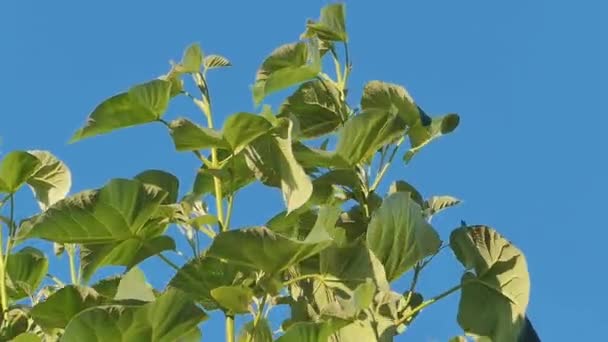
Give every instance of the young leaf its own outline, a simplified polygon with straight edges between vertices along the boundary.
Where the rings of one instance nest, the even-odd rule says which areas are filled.
[[[403,135],[405,131],[405,123],[397,116],[386,111],[370,110],[353,117],[347,121],[341,130],[336,152],[340,156],[350,165],[353,166],[373,155],[381,147],[397,139]]]
[[[187,73],[195,73],[200,71],[203,60],[203,53],[199,44],[198,43],[194,43],[189,46],[185,49],[180,65],[182,70],[180,71]]]
[[[165,80],[157,79],[155,80],[132,87],[128,92],[121,93],[106,100],[96,107],[90,115],[84,127],[77,131],[72,138],[70,142],[75,142],[85,138],[110,132],[118,129],[155,121],[161,117],[167,108],[169,102],[172,84]]]
[[[203,63],[204,66],[206,70],[217,68],[228,67],[232,65],[229,60],[222,56],[218,55],[209,55],[204,58]]]
[[[162,189],[167,192],[167,196],[161,204],[172,204],[177,202],[178,193],[179,189],[179,180],[173,174],[160,170],[146,170],[133,177],[143,183],[148,184],[160,187]]]
[[[119,283],[114,299],[117,300],[132,300],[132,299],[141,301],[150,302],[155,300],[155,296],[152,287],[147,283],[145,275],[139,268],[133,266],[122,278]]]
[[[474,272],[466,272],[462,278],[462,294],[459,305],[458,320],[459,324],[468,334],[488,337],[493,341],[516,341],[525,324],[526,319],[525,314],[528,303],[530,290],[530,283],[526,261],[522,253],[493,229],[486,226],[470,226],[454,230],[450,237],[450,245],[458,259],[465,268],[474,270]]]
[[[249,313],[249,305],[252,301],[253,295],[253,290],[248,287],[240,285],[234,286],[222,286],[215,288],[210,291],[211,296],[220,306],[223,310],[235,314]]]
[[[46,300],[35,305],[31,311],[31,316],[37,324],[46,329],[65,328],[70,320],[79,313],[89,308],[102,304],[103,300],[96,291],[91,288],[72,285],[67,285],[49,296]]]
[[[426,199],[425,206],[427,209],[429,215],[434,215],[447,208],[460,204],[462,202],[458,199],[450,196],[433,196],[427,200]]]
[[[62,341],[69,342],[78,342],[90,340],[105,341],[185,341],[189,342],[200,341],[201,337],[197,327],[199,323],[207,318],[206,314],[189,300],[187,296],[175,289],[169,289],[153,302],[140,306],[102,306],[89,309],[82,312],[72,319],[65,329]]]
[[[383,264],[389,281],[396,279],[425,257],[433,254],[438,251],[441,242],[437,233],[424,219],[421,207],[413,201],[408,193],[397,192],[388,196],[374,213],[368,227],[366,239],[369,247]]]
[[[424,208],[425,203],[421,194],[417,190],[417,189],[410,184],[401,180],[399,180],[392,183],[389,188],[388,195],[392,194],[396,192],[405,192],[409,193],[411,198],[419,205]]]
[[[7,154],[2,160],[0,167],[0,192],[13,193],[17,191],[21,185],[28,181],[40,166],[41,162],[37,157],[30,153],[22,151],[14,151]]]
[[[420,121],[420,113],[412,98],[404,87],[395,84],[378,81],[371,81],[366,84],[363,93],[361,101],[361,107],[364,111],[369,110],[373,110],[384,111],[399,116],[410,128]]]
[[[8,262],[6,267],[7,277],[12,285],[9,289],[9,296],[14,300],[18,300],[33,294],[41,283],[48,271],[49,262],[45,255],[39,250],[32,247],[26,247],[21,250],[8,256]]]
[[[224,138],[232,148],[233,153],[237,154],[250,143],[262,135],[269,132],[272,126],[266,119],[261,116],[249,113],[240,112],[229,116],[226,120],[223,129],[223,134]]]
[[[315,138],[330,133],[337,129],[342,122],[342,114],[343,108],[339,93],[335,86],[331,83],[314,80],[302,84],[281,106],[279,110],[279,116],[284,117],[294,116],[299,124],[299,136],[306,138]]]
[[[224,148],[228,148],[229,146],[223,139],[221,133],[209,128],[201,127],[185,118],[180,118],[170,122],[170,133],[177,151],[184,151],[199,150],[213,147]]]
[[[253,91],[254,103],[259,104],[267,95],[313,78],[318,75],[321,70],[320,56],[318,48],[304,42],[300,42],[283,45],[276,49],[266,58],[257,72]]]
[[[291,137],[293,125],[292,121],[285,119],[280,119],[280,125],[276,130],[276,136],[266,135],[262,136],[252,143],[246,150],[247,163],[261,181],[268,185],[281,188],[288,213],[304,205],[309,199],[312,193],[313,187],[310,179],[302,167],[295,158],[292,149],[292,141]]]
[[[224,286],[233,285],[239,276],[245,275],[253,271],[246,267],[239,266],[206,256],[202,256],[191,260],[178,271],[170,282],[169,286],[179,289],[201,304],[206,310],[214,310],[220,308],[220,305],[211,294],[211,290]]]
[[[257,322],[252,321],[247,322],[243,327],[240,333],[237,342],[272,342],[273,338],[272,332],[268,321],[264,318],[260,318]]]
[[[430,125],[425,125],[421,122],[409,128],[408,135],[410,140],[411,148],[404,156],[404,161],[409,162],[416,153],[423,147],[435,139],[443,135],[450,133],[456,129],[459,124],[460,119],[457,114],[448,114],[437,118],[433,118]]]
[[[312,242],[311,243],[293,240],[275,233],[264,227],[253,228],[229,231],[218,234],[214,240],[207,253],[208,256],[227,260],[227,262],[262,270],[270,274],[275,274],[284,269],[320,252],[331,244],[331,240]],[[240,248],[233,248],[238,245]]]
[[[65,164],[50,153],[51,152],[34,150],[28,152],[37,158],[40,162],[39,166],[31,177],[26,181],[34,193],[41,209],[45,210],[51,205],[64,198],[70,190],[71,184],[71,173],[69,169]]]
[[[372,279],[367,279],[367,281],[361,284],[354,290],[352,298],[355,308],[355,309],[359,311],[367,309],[372,303],[376,289],[375,284],[370,280]]]
[[[301,36],[304,38],[310,38],[316,35],[316,36],[325,41],[336,41],[347,42],[348,38],[345,26],[345,5],[338,3],[327,5],[322,8],[319,22],[310,21],[308,22],[306,32]]]

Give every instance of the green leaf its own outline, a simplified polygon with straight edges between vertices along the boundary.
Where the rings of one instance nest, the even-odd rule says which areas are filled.
[[[259,104],[267,95],[313,78],[318,75],[321,70],[320,57],[318,48],[304,42],[300,42],[283,45],[276,49],[266,58],[257,72],[255,82],[253,89],[254,103]]]
[[[240,112],[232,115],[227,118],[224,124],[223,132],[224,138],[232,148],[233,153],[236,154],[240,152],[246,146],[260,136],[269,132],[272,126],[266,119],[261,116],[249,113]]]
[[[22,333],[10,341],[15,342],[41,342],[42,340],[39,336],[32,333]]]
[[[246,159],[247,163],[254,172],[257,178],[267,185],[273,186],[281,188],[288,213],[304,205],[309,199],[313,190],[312,182],[302,167],[297,161],[293,155],[291,133],[292,135],[293,122],[285,119],[280,119],[280,125],[276,130],[276,136],[265,135],[260,137],[249,146],[246,150]]]
[[[300,85],[293,95],[289,96],[279,109],[279,116],[284,117],[294,116],[299,124],[299,136],[306,138],[315,138],[332,132],[338,128],[342,122],[342,118],[343,106],[341,101],[339,92],[333,84],[317,80],[313,80]]]
[[[370,280],[372,279],[367,279],[367,281],[361,284],[354,290],[352,298],[355,308],[360,311],[367,309],[371,305],[373,301],[376,288],[375,284]]]
[[[435,139],[438,138],[455,130],[459,124],[460,119],[457,114],[449,114],[439,117],[433,118],[431,124],[427,126],[420,122],[409,128],[408,135],[410,140],[411,148],[404,156],[404,161],[409,162],[414,155],[423,147]]]
[[[35,156],[27,152],[19,151],[14,151],[7,154],[3,159],[0,165],[0,192],[13,193],[17,191],[25,182],[29,180],[36,171],[41,165],[40,160]]]
[[[9,295],[14,301],[34,294],[44,278],[48,271],[49,263],[44,253],[37,249],[32,247],[26,247],[8,257],[7,270],[7,281],[10,281]]]
[[[419,205],[422,207],[425,207],[425,203],[421,194],[417,190],[417,189],[410,184],[404,181],[399,180],[392,183],[389,188],[388,195],[392,194],[396,192],[405,192],[410,194],[411,199],[415,201]]]
[[[33,226],[29,233],[29,237],[39,238],[62,243],[102,243],[119,242],[145,233],[145,228],[167,196],[167,192],[158,187],[144,184],[136,180],[114,179],[99,190],[86,191],[60,201],[49,208],[34,221]]]
[[[389,281],[395,280],[420,260],[437,252],[440,246],[441,242],[437,233],[424,219],[421,207],[413,201],[408,193],[397,192],[388,196],[374,213],[369,224],[366,238],[369,247],[383,264]]]
[[[122,278],[117,275],[108,278],[102,279],[90,287],[94,290],[100,295],[109,299],[113,299],[118,291],[118,287]]]
[[[200,71],[203,60],[203,53],[199,44],[198,43],[194,43],[188,46],[184,52],[181,63],[181,71],[187,73],[195,73]]]
[[[105,306],[93,308],[84,311],[72,319],[65,330],[62,340],[66,342],[97,341],[138,341],[165,342],[178,341],[191,342],[200,341],[201,336],[197,326],[201,321],[207,318],[204,312],[192,303],[187,296],[175,289],[169,289],[155,301],[141,306]]]
[[[318,167],[329,168],[348,168],[349,164],[338,155],[336,153],[314,148],[311,148],[297,141],[292,147],[295,159],[305,168],[314,168]]]
[[[17,306],[10,309],[3,313],[3,318],[2,322],[3,328],[0,332],[0,339],[3,341],[12,341],[18,335],[22,334],[29,330],[31,322],[27,308]]]
[[[173,174],[160,170],[147,170],[137,174],[134,178],[146,184],[150,184],[159,187],[168,193],[167,197],[165,199],[161,204],[172,204],[177,202],[178,193],[179,189],[179,180]]]
[[[465,336],[454,336],[456,337],[452,337],[449,341],[450,342],[467,342],[467,340]]]
[[[223,139],[221,133],[209,128],[202,127],[184,118],[180,118],[170,122],[170,132],[173,139],[174,145],[177,151],[185,151],[198,150],[215,147],[222,148],[229,148],[228,144]]]
[[[264,318],[260,318],[257,322],[253,321],[247,322],[243,327],[240,333],[237,342],[272,342],[273,338],[272,332],[268,321]]]
[[[169,286],[182,290],[208,310],[214,310],[220,307],[216,300],[211,296],[211,290],[224,286],[229,286],[234,284],[236,280],[244,275],[248,274],[251,270],[247,268],[232,264],[213,258],[206,256],[202,256],[191,260],[178,271],[170,282]]]
[[[405,88],[399,85],[378,81],[371,81],[366,84],[363,93],[361,101],[361,108],[365,111],[371,110],[382,111],[398,116],[410,127],[420,122],[420,114],[414,101]]]
[[[67,285],[49,296],[46,300],[35,305],[31,311],[31,315],[36,323],[45,329],[64,328],[72,318],[81,312],[89,308],[103,304],[103,300],[96,291],[91,288],[73,285]]]
[[[462,279],[462,293],[459,306],[458,321],[460,325],[467,334],[487,337],[494,341],[516,341],[522,329],[525,325],[525,314],[529,299],[530,289],[530,281],[526,261],[521,251],[501,236],[492,228],[485,226],[472,226],[455,229],[450,236],[450,245],[459,261],[467,268],[475,271],[465,273]]]
[[[104,101],[94,109],[87,120],[85,126],[76,132],[70,142],[75,142],[88,137],[108,133],[117,129],[124,128],[136,125],[155,121],[162,117],[168,106],[171,93],[172,82],[159,79],[134,86],[128,92],[124,92],[114,96]]]
[[[315,342],[328,341],[328,338],[335,332],[341,328],[346,324],[344,321],[332,319],[320,322],[299,322],[292,325],[285,331],[285,334],[278,338],[275,342]]]
[[[123,276],[119,283],[114,299],[117,300],[129,300],[133,299],[143,301],[150,302],[155,300],[155,296],[152,287],[147,283],[145,275],[139,268],[133,267]]]
[[[243,314],[249,312],[249,304],[251,303],[253,296],[253,290],[248,287],[240,285],[233,286],[221,286],[211,290],[210,293],[212,297],[220,306],[223,310],[232,314]]]
[[[283,236],[298,240],[304,240],[308,235],[312,229],[318,216],[312,211],[303,207],[288,214],[286,210],[276,215],[266,223],[267,228]]]
[[[461,203],[461,200],[454,197],[448,196],[433,196],[425,202],[425,206],[427,211],[430,216],[434,215],[450,207],[455,206]]]
[[[164,251],[175,250],[176,246],[174,240],[168,236],[163,235],[161,236],[149,237],[145,239],[138,237],[133,237],[117,243],[85,245],[81,247],[81,251],[82,277],[85,281],[89,280],[96,270],[104,266],[110,265],[131,267],[150,257],[154,256]]]
[[[36,150],[28,152],[37,158],[40,162],[39,166],[31,177],[27,181],[35,196],[41,209],[45,210],[51,205],[64,198],[70,190],[71,184],[71,173],[68,167],[61,161],[47,151],[39,151]]]
[[[217,235],[207,253],[208,256],[227,260],[228,262],[262,270],[270,274],[274,274],[309,257],[318,253],[330,245],[331,240],[315,242],[296,241],[277,234],[264,227],[251,228],[224,232]],[[239,245],[239,249],[234,247]]]
[[[203,63],[206,70],[217,68],[228,67],[232,65],[228,59],[222,56],[218,55],[209,55],[204,58]]]
[[[357,243],[351,246],[343,247],[333,246],[324,250],[320,256],[320,272],[338,279],[349,288],[353,290],[358,286],[367,282],[367,279],[372,279],[376,289],[385,291],[389,290],[389,286],[384,269],[381,263],[371,250],[366,247],[363,243]]]
[[[308,20],[306,32],[301,36],[304,38],[310,38],[316,35],[320,39],[327,41],[336,41],[347,42],[348,38],[345,26],[345,5],[340,3],[328,5],[322,8],[319,22],[309,21]]]
[[[381,147],[394,141],[403,135],[405,131],[405,123],[398,117],[386,111],[370,110],[362,113],[349,119],[343,127],[340,133],[340,137],[336,149],[336,153],[342,157],[349,165],[353,166],[362,161],[372,156]]]

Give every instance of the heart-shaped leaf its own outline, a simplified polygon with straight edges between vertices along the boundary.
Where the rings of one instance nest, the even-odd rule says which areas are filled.
[[[40,160],[34,155],[30,153],[22,151],[14,151],[7,154],[2,160],[0,164],[0,192],[11,193],[15,192],[26,182],[27,182],[41,165]]]
[[[9,255],[6,270],[8,280],[12,286],[9,287],[9,295],[13,300],[18,300],[28,296],[33,295],[41,283],[48,271],[49,262],[44,253],[37,249],[32,247],[26,247],[15,253]]]
[[[79,313],[89,308],[102,304],[104,299],[92,288],[72,285],[68,285],[51,294],[46,300],[35,305],[31,310],[31,314],[35,322],[45,329],[65,328],[70,320]]]
[[[71,184],[71,172],[67,166],[48,151],[36,151],[29,151],[29,153],[36,157],[40,162],[39,166],[31,177],[27,181],[35,195],[39,205],[43,211],[51,205],[64,198],[70,190]]]
[[[209,128],[201,127],[187,119],[183,118],[180,118],[173,121],[169,124],[170,128],[170,132],[173,139],[174,145],[177,151],[185,151],[198,150],[215,147],[222,148],[228,148],[229,146],[223,139],[221,133]]]

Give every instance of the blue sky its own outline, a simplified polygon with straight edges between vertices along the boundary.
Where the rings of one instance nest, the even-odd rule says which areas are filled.
[[[606,43],[608,2],[600,1],[516,0],[505,2],[439,0],[435,1],[347,1],[347,19],[353,68],[350,102],[357,103],[363,83],[376,79],[403,84],[429,114],[460,113],[461,125],[455,133],[426,147],[410,165],[394,168],[388,176],[406,179],[427,195],[450,194],[463,199],[466,203],[433,221],[443,238],[463,219],[468,223],[492,225],[526,253],[532,280],[530,315],[539,334],[545,341],[598,340],[608,303],[601,269],[608,235],[598,213],[604,211],[607,167],[604,136],[608,50]],[[189,188],[197,163],[190,154],[174,152],[170,137],[160,124],[133,128],[67,145],[67,141],[98,102],[134,84],[154,78],[168,70],[168,59],[179,59],[185,45],[199,41],[206,53],[219,53],[229,58],[235,67],[209,76],[217,119],[238,111],[254,110],[249,89],[261,60],[277,46],[297,39],[307,18],[317,18],[319,9],[329,1],[183,1],[179,2],[153,1],[46,2],[21,0],[0,3],[0,63],[3,77],[0,86],[0,148],[3,153],[16,149],[48,149],[65,161],[73,172],[73,192],[98,187],[113,177],[131,177],[144,169],[161,168],[180,176],[184,192]],[[460,332],[455,320],[458,294],[425,310],[406,335],[396,340],[444,341]],[[261,224],[283,207],[278,192],[255,186],[244,191],[237,199],[234,226]],[[462,270],[447,251],[422,276],[420,287],[428,297],[457,284]],[[154,286],[163,286],[171,271],[156,261],[146,263],[145,272]],[[183,100],[172,106],[166,118],[185,115],[203,121],[196,109]],[[208,342],[223,338],[223,324],[218,316],[203,327]],[[18,214],[29,215],[36,209],[23,194]],[[52,269],[67,280],[67,267],[64,260]],[[268,102],[277,105],[282,96],[272,96]],[[400,282],[396,288],[403,291],[407,282]]]

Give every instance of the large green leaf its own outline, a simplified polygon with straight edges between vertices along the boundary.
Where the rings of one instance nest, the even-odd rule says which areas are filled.
[[[154,301],[142,306],[105,306],[93,308],[84,311],[72,319],[66,328],[62,340],[66,342],[97,341],[140,341],[163,342],[181,341],[186,342],[199,342],[201,337],[197,325],[207,317],[204,312],[191,302],[186,295],[175,289],[170,289]]]
[[[264,117],[254,114],[241,112],[229,116],[224,123],[223,132],[224,138],[230,145],[234,154],[238,153],[246,146],[257,138],[266,133],[273,127]]]
[[[385,291],[389,290],[389,286],[383,266],[376,256],[362,243],[358,243],[351,246],[343,247],[333,246],[324,250],[321,254],[320,259],[320,272],[338,279],[349,288],[354,290],[359,285],[366,282],[366,279],[372,279],[376,288]]]
[[[114,299],[119,300],[136,300],[150,302],[155,300],[155,296],[152,287],[147,283],[145,275],[139,268],[133,267],[121,278]]]
[[[177,177],[170,173],[160,170],[146,170],[133,177],[143,183],[154,185],[159,187],[167,192],[167,196],[161,204],[169,204],[176,203],[178,195],[179,187],[179,181]]]
[[[421,207],[410,197],[409,193],[397,192],[388,196],[374,213],[369,224],[366,238],[368,245],[384,266],[388,280],[393,281],[425,257],[437,252],[441,242],[437,233],[424,219]]]
[[[294,240],[275,233],[264,227],[253,228],[223,232],[217,235],[207,253],[208,256],[224,259],[231,263],[233,263],[262,270],[270,274],[274,274],[284,269],[318,253],[329,246],[332,240],[319,241],[311,242]],[[239,245],[239,249],[234,247]]]
[[[501,236],[492,228],[485,226],[471,226],[457,229],[453,231],[450,237],[450,245],[458,259],[465,267],[474,271],[465,273],[462,279],[462,294],[459,305],[458,322],[465,332],[472,335],[489,337],[493,341],[516,341],[526,321],[525,314],[529,299],[530,289],[530,281],[526,261],[521,251]]]
[[[228,144],[224,141],[220,133],[212,129],[200,126],[183,117],[170,122],[170,131],[176,150],[181,151],[199,150],[213,147],[228,148]]]
[[[46,300],[35,305],[31,311],[31,315],[37,324],[46,329],[65,328],[70,320],[79,313],[89,308],[103,304],[103,299],[93,288],[72,285],[68,285],[51,294]]]
[[[236,280],[250,272],[250,269],[214,258],[202,256],[191,260],[180,269],[169,283],[170,286],[181,290],[203,305],[208,310],[218,309],[220,306],[211,294],[211,290],[224,286],[229,286],[234,284]]]
[[[302,36],[305,38],[310,38],[316,35],[319,38],[326,41],[336,41],[347,42],[348,38],[345,26],[345,4],[337,3],[324,6],[321,10],[319,22],[308,20],[306,32]]]
[[[104,244],[94,244],[81,246],[81,257],[82,277],[85,281],[89,280],[96,270],[101,267],[110,265],[131,267],[150,257],[158,254],[164,251],[175,250],[176,246],[174,240],[168,236],[163,235],[144,239],[139,237],[130,238],[120,242]]]
[[[333,84],[317,80],[313,80],[303,84],[296,90],[294,94],[288,97],[279,110],[280,116],[292,116],[296,118],[299,125],[298,135],[305,138],[313,138],[321,136],[336,130],[342,122],[342,116],[343,106],[341,101],[339,92]]]
[[[319,51],[317,47],[305,42],[300,42],[283,45],[276,49],[266,58],[257,72],[253,91],[254,103],[259,104],[267,95],[313,78],[319,74],[321,67]]]
[[[158,120],[164,113],[168,106],[171,91],[172,83],[166,80],[157,79],[152,81],[134,86],[126,92],[121,93],[106,100],[96,107],[90,115],[84,127],[77,131],[72,138],[70,142],[75,142],[82,139],[93,136],[108,133],[117,129],[133,126]]]
[[[142,183],[136,180],[114,179],[99,190],[85,191],[62,200],[50,207],[35,220],[29,233],[29,237],[35,237],[62,243],[105,243],[118,242],[145,234],[145,226],[157,211],[160,205],[167,196],[167,192],[158,187]]]
[[[28,152],[40,160],[40,164],[34,173],[27,181],[35,195],[39,205],[43,211],[51,205],[64,198],[70,190],[71,184],[71,172],[67,166],[48,151],[41,151],[35,150]]]
[[[5,156],[0,164],[0,192],[13,193],[17,191],[21,185],[28,181],[40,166],[41,162],[37,157],[30,153],[22,151],[14,151],[9,153]]]
[[[198,196],[209,194],[215,196],[214,187],[214,177],[218,177],[221,181],[222,186],[223,196],[233,193],[255,181],[255,176],[247,164],[244,152],[232,157],[223,164],[220,169],[210,169],[204,166],[197,173],[193,187],[193,193]]]
[[[451,132],[455,130],[459,124],[460,119],[458,114],[448,114],[443,116],[432,119],[430,125],[424,125],[422,121],[411,127],[408,132],[411,146],[410,150],[404,155],[404,161],[409,162],[414,155],[419,152],[420,149],[435,139]]]
[[[222,286],[215,288],[210,291],[212,297],[220,306],[223,310],[231,314],[243,314],[249,312],[249,306],[252,301],[253,295],[253,291],[251,288],[241,285],[236,285],[232,286]]]
[[[398,116],[410,127],[414,125],[420,121],[420,113],[412,98],[404,87],[395,84],[378,81],[371,81],[366,84],[363,93],[361,101],[361,106],[363,110],[375,110],[384,111]]]
[[[264,318],[260,318],[257,322],[253,321],[249,321],[243,326],[238,338],[237,342],[272,342],[273,337],[269,322]]]
[[[309,147],[302,143],[298,142],[292,145],[292,147],[295,158],[304,168],[314,168],[318,167],[327,168],[349,168],[349,164],[339,155],[334,152],[327,151]]]
[[[254,172],[257,178],[267,185],[279,187],[281,188],[288,212],[295,210],[305,204],[311,196],[313,189],[312,183],[305,171],[295,158],[292,148],[292,136],[293,123],[291,120],[281,119],[279,125],[276,130],[276,136],[264,135],[254,141],[246,150],[247,163]]]
[[[34,294],[44,278],[48,271],[49,262],[44,253],[37,249],[32,247],[26,247],[8,257],[7,270],[7,277],[10,285],[8,294],[14,301]]]
[[[341,131],[336,151],[349,165],[354,165],[370,157],[380,148],[385,145],[394,141],[403,135],[405,131],[405,123],[401,118],[387,111],[375,110],[368,110],[348,120]]]

